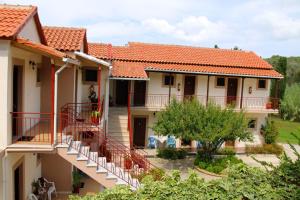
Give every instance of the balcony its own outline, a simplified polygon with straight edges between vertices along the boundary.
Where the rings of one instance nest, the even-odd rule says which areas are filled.
[[[168,94],[147,94],[143,97],[139,97],[138,98],[136,94],[132,94],[131,100],[131,105],[133,108],[140,109],[160,110],[169,104],[170,100],[175,99],[179,101],[190,99],[197,99],[202,105],[206,105],[208,101],[214,102],[224,108],[228,106],[233,106],[234,109],[237,110],[243,109],[250,112],[265,112],[274,113],[278,112],[279,102],[279,98],[267,97],[249,97],[227,96],[209,96],[208,98],[204,95],[189,95],[191,96],[183,95],[173,95],[169,96]]]

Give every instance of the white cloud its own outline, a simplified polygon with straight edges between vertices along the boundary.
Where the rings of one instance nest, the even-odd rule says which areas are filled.
[[[226,38],[227,34],[230,32],[226,24],[219,21],[215,22],[211,21],[205,16],[191,16],[184,18],[180,21],[172,24],[165,20],[161,19],[148,19],[143,21],[143,25],[149,30],[152,30],[157,32],[163,34],[179,39],[191,42],[199,42],[207,40],[218,40]]]
[[[277,39],[286,40],[293,39],[297,38],[300,39],[300,19],[296,19],[288,16],[284,14],[277,12],[266,12],[261,15],[257,16],[255,19],[256,22],[266,27],[267,31],[269,29],[274,37]]]

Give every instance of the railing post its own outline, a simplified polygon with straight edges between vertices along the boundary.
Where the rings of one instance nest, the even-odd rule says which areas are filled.
[[[242,81],[241,92],[240,105],[240,109],[242,109],[243,105],[243,98],[244,84],[244,79],[246,78],[242,77]]]
[[[131,82],[129,79],[128,86],[128,103],[127,107],[128,115],[128,127],[129,135],[130,145],[130,149],[132,149],[133,145],[132,131],[131,128]]]
[[[55,76],[55,65],[53,64],[51,64],[51,121],[50,119],[51,127],[51,144],[55,143],[54,142],[54,131],[55,133],[54,126],[54,98],[55,98],[54,93]]]

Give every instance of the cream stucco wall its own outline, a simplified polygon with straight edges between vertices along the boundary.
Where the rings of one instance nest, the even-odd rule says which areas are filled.
[[[28,21],[18,35],[22,37],[38,43],[41,43],[40,39],[35,22],[33,17],[30,17],[32,18]]]
[[[10,134],[11,136],[11,123],[10,116],[9,112],[12,111],[12,78],[8,78],[12,76],[12,69],[11,64],[12,66],[11,52],[10,41],[6,40],[0,40],[0,148],[3,149],[10,143],[11,139]]]
[[[5,159],[5,166],[6,170],[4,176],[5,176],[6,184],[6,199],[13,199],[14,191],[14,168],[17,167],[16,164],[19,164],[20,161],[23,161],[24,173],[24,194],[26,198],[30,192],[31,193],[32,189],[31,187],[31,183],[38,178],[41,177],[41,163],[37,158],[37,154],[31,153],[8,153]]]

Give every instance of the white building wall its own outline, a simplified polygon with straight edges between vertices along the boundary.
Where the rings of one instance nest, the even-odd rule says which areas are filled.
[[[2,149],[6,148],[7,144],[9,144],[11,140],[11,121],[10,114],[9,114],[12,110],[12,79],[8,77],[12,77],[12,69],[11,64],[12,66],[11,54],[10,41],[6,40],[0,40],[0,148]]]
[[[19,34],[19,36],[23,37],[24,38],[28,39],[34,42],[41,43],[40,37],[38,33],[36,25],[33,16],[25,25]]]
[[[22,37],[30,40],[37,43],[41,43],[41,42],[37,29],[33,16],[25,25],[21,31],[20,30],[19,36],[21,36]]]
[[[14,187],[13,183],[14,177],[14,167],[18,167],[15,165],[19,164],[19,162],[23,160],[24,170],[24,193],[27,200],[27,198],[28,194],[32,192],[32,190],[31,183],[38,178],[41,177],[41,164],[37,159],[37,154],[35,153],[8,153],[5,159],[5,168],[6,168],[4,176],[6,181],[4,184],[6,184],[5,189],[6,187],[6,199],[14,199],[13,194],[14,196]]]

